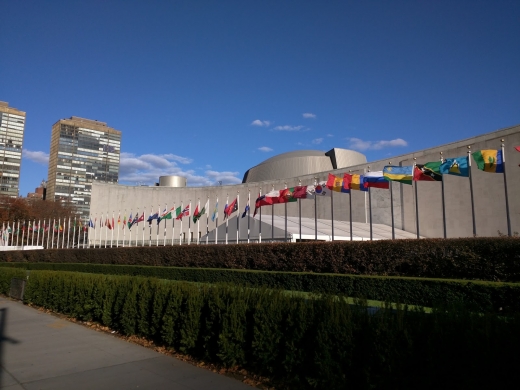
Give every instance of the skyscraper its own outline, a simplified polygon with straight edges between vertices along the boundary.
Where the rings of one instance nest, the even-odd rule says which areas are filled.
[[[12,197],[17,197],[19,190],[20,167],[21,161],[24,132],[26,113],[9,106],[7,102],[0,101],[0,195],[6,195]]]
[[[51,201],[68,201],[76,205],[79,217],[86,220],[89,216],[92,182],[99,181],[116,183],[118,181],[120,154],[121,131],[108,127],[106,123],[73,116],[69,119],[61,119],[53,125],[52,130],[46,198]]]

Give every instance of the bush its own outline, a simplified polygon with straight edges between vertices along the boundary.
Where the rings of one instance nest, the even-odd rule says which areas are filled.
[[[26,275],[25,269],[7,268],[5,267],[0,270],[0,294],[9,295],[11,283],[12,278],[25,279]]]
[[[328,242],[286,243],[239,245],[190,245],[163,247],[104,248],[86,249],[22,251],[12,251],[0,252],[0,262],[92,263],[99,264],[166,266],[208,268],[243,269],[270,271],[329,273],[367,275],[421,277],[520,282],[520,238],[462,238],[458,239],[387,240],[355,242],[344,241]]]
[[[210,285],[192,284],[137,277],[97,275],[47,271],[32,271],[26,290],[25,301],[78,318],[98,321],[127,335],[141,335],[194,356],[228,366],[238,365],[274,379],[283,387],[298,389],[307,388],[389,388],[491,388],[512,386],[513,374],[520,361],[517,351],[520,346],[520,316],[502,317],[492,314],[475,314],[460,308],[444,308],[427,315],[418,310],[382,308],[371,314],[362,303],[352,307],[345,299],[332,296],[299,297],[275,290],[246,288],[227,285]]]
[[[287,290],[345,295],[352,297],[383,301],[389,301],[431,307],[441,303],[448,304],[459,304],[476,311],[485,311],[520,312],[520,284],[508,283],[434,279],[327,274],[276,272],[220,269],[132,266],[88,264],[9,263],[4,265],[16,266],[34,270],[55,270],[113,275],[124,275],[150,277],[173,280],[207,283],[222,283]]]

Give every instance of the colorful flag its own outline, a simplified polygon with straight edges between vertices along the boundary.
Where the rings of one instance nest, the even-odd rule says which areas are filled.
[[[129,229],[130,229],[133,222],[132,215],[132,213],[130,213],[127,223]]]
[[[368,187],[364,187],[364,177],[363,175],[355,174],[351,175],[346,173],[344,176],[344,183],[348,183],[348,189],[353,190],[368,191]]]
[[[447,174],[459,176],[464,177],[469,177],[469,171],[468,156],[452,158],[445,159],[443,163],[440,166],[440,173],[444,175]]]
[[[520,146],[516,146],[515,148],[519,153],[520,151]]]
[[[172,219],[172,211],[174,211],[174,208],[173,208],[168,211],[165,209],[161,215],[158,219],[158,225],[162,220],[171,219]]]
[[[153,213],[155,214],[151,214],[147,220],[147,221],[150,225],[151,223],[154,219],[158,219],[158,213]]]
[[[503,165],[502,150],[481,150],[476,152],[472,153],[472,155],[476,162],[478,169],[486,172],[495,173],[503,173]]]
[[[318,184],[314,186],[314,185],[307,186],[307,195],[305,199],[314,199],[315,197],[319,197],[326,196],[330,197],[332,192],[326,186],[326,182],[324,181]]]
[[[383,170],[383,175],[385,179],[391,181],[395,181],[406,184],[412,184],[413,178],[413,166],[385,166]]]
[[[120,215],[121,214],[118,214],[118,224],[119,226],[121,222]]]
[[[143,222],[145,217],[144,218],[144,213],[143,211],[141,217],[138,218],[137,223],[142,222]]]
[[[368,172],[364,174],[363,179],[363,186],[366,188],[374,188],[389,189],[389,181],[388,181],[384,178],[383,173],[382,171],[374,171],[372,172]]]
[[[442,175],[440,172],[440,167],[442,164],[441,160],[436,162],[429,162],[425,164],[416,164],[414,171],[414,176],[413,181],[442,181]]]
[[[95,226],[91,218],[90,218],[88,226],[92,228],[95,228]]]
[[[243,213],[242,214],[242,218],[244,218],[247,214],[247,213],[250,209],[250,207],[248,203],[245,208]]]
[[[200,213],[198,210],[198,205],[194,213],[193,218],[193,222],[196,223],[201,217],[201,216],[205,214],[207,209],[209,208],[209,200],[208,200],[201,210],[200,209]]]
[[[333,191],[338,192],[348,193],[349,192],[349,188],[348,187],[344,187],[343,182],[343,178],[333,175],[329,173],[328,175],[328,179],[326,184],[327,188],[328,188]]]
[[[234,212],[238,210],[237,198],[235,198],[227,208],[225,211],[225,215],[228,217]]]
[[[127,225],[126,215],[124,215],[124,217],[122,229],[124,230],[126,225]]]
[[[218,201],[215,206],[215,208],[211,218],[213,222],[216,218],[218,218]]]
[[[303,199],[307,198],[307,186],[298,186],[293,188],[292,197],[296,199]]]
[[[190,214],[189,203],[181,212],[181,207],[178,208],[178,214],[176,218],[177,219],[181,219],[185,216],[189,216]]]

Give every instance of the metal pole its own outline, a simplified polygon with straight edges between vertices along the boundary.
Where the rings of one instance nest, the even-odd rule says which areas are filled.
[[[416,236],[418,240],[420,237],[420,233],[419,226],[420,228],[419,217],[418,198],[417,181],[414,181],[415,197],[415,202],[416,222]],[[414,162],[412,172],[416,171],[415,170],[416,162],[416,158],[414,158]]]
[[[301,199],[298,199],[299,213],[299,233],[300,243],[302,240],[302,232],[301,215]],[[301,180],[299,180],[299,187],[301,187]]]
[[[190,198],[188,217],[188,245],[190,245],[191,241],[191,211],[192,209],[191,200]]]
[[[262,209],[260,206],[259,215],[259,223],[260,221],[259,228],[259,243],[261,243],[262,221]],[[261,197],[262,190],[260,186],[259,193],[259,197]],[[255,203],[255,208],[256,206],[256,201]]]
[[[287,202],[284,203],[285,215],[285,229],[284,242],[287,242]],[[285,189],[287,189],[287,184],[285,181],[284,187],[285,185]]]
[[[182,215],[180,221],[180,233],[179,237],[180,237],[179,241],[179,245],[183,244],[182,243],[182,231],[183,219],[183,215]],[[183,202],[181,202],[181,213],[183,213],[184,209],[183,208]]]
[[[39,219],[38,224],[37,239],[36,246],[38,246],[39,240],[40,231],[41,227],[41,219],[40,221]]]
[[[237,231],[236,242],[238,245],[239,241],[239,220],[240,220],[239,216],[240,212],[239,199],[239,191],[237,191],[237,212],[236,219],[237,217],[237,222],[236,227],[237,225]]]
[[[72,240],[73,238],[72,244],[72,248],[74,248],[75,244],[75,237],[76,221],[76,216],[74,220],[73,231],[73,235]]]
[[[250,188],[248,191],[248,204],[247,202],[248,208],[247,214],[248,224],[248,237],[247,241],[249,245],[250,241]]]
[[[333,196],[334,190],[331,189],[331,225],[332,231],[331,229],[332,234],[332,238],[331,236],[332,241],[334,241],[334,221],[333,204],[333,200],[334,194]]]
[[[504,139],[501,139],[502,145],[501,143],[502,159],[503,170],[504,186],[505,196],[506,214],[507,222],[508,236],[512,236],[510,217],[509,205],[508,198],[508,193],[507,184],[506,171],[505,154],[505,150]]]
[[[207,197],[208,210],[207,208],[206,212],[207,218],[206,235],[206,245],[208,245],[209,241],[209,213],[210,207],[209,198],[209,194]]]
[[[474,237],[477,235],[476,230],[475,212],[474,207],[473,185],[472,182],[471,161],[471,146],[467,146],[468,150],[468,171],[469,175],[470,193],[471,202],[472,218],[473,235]]]
[[[442,177],[441,190],[442,211],[443,219],[443,237],[447,239],[447,230],[446,220],[445,199],[445,194],[444,181],[444,177]],[[444,161],[443,156],[443,152],[440,152],[440,160],[442,164]]]
[[[315,239],[317,242],[317,195],[316,191],[317,181],[317,177],[315,177],[314,186],[315,184],[314,199],[314,206],[315,224]]]
[[[271,216],[272,214],[271,234],[271,240],[274,241],[274,204],[272,204],[272,211]],[[274,191],[274,184],[272,187],[272,191]]]
[[[224,211],[225,217],[224,217],[226,221],[226,230],[225,243],[227,246],[228,242],[228,224],[229,220],[226,208]],[[229,196],[227,193],[226,202],[226,206],[227,204],[229,208]]]
[[[54,247],[54,238],[55,218],[53,219],[52,234],[51,249],[55,248]]]

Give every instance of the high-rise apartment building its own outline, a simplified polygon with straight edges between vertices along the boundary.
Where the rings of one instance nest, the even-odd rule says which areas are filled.
[[[0,101],[0,195],[6,195],[12,197],[17,197],[19,192],[20,167],[21,165],[22,149],[26,116],[26,113],[9,106],[7,102]]]
[[[121,132],[112,128],[108,127],[106,123],[73,116],[69,119],[61,119],[53,125],[52,129],[46,199],[52,201],[68,201],[77,205],[78,216],[85,220],[89,218],[92,181],[98,181],[116,183],[118,179],[119,171]]]

